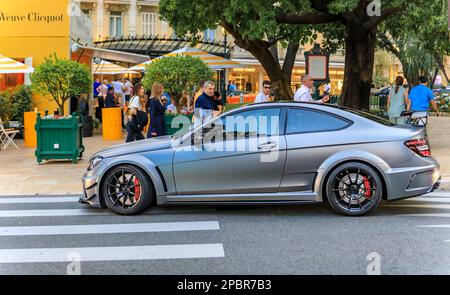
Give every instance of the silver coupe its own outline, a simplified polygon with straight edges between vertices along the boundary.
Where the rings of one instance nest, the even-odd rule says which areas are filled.
[[[270,204],[327,203],[337,212],[344,215],[357,216],[365,215],[377,207],[382,200],[391,201],[425,194],[437,189],[440,181],[439,164],[432,156],[424,129],[410,125],[398,126],[371,114],[343,107],[310,103],[276,102],[249,105],[223,114],[200,126],[190,127],[180,134],[155,138],[114,146],[93,155],[83,179],[84,196],[79,201],[97,207],[107,207],[119,214],[128,215],[137,214],[155,205],[189,204]],[[191,123],[180,121],[180,125]]]

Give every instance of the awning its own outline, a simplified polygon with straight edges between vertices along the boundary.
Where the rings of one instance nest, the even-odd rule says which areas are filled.
[[[34,72],[34,68],[25,64],[19,62],[7,57],[0,54],[0,74],[19,73],[30,73]]]
[[[138,74],[138,72],[132,71],[128,69],[113,63],[103,60],[99,63],[97,64],[92,62],[92,66],[93,74],[100,75],[107,75],[126,74]]]
[[[191,47],[185,47],[167,54],[161,56],[155,59],[147,61],[144,63],[131,67],[130,70],[141,70],[139,71],[145,70],[145,66],[150,63],[158,60],[159,59],[171,56],[190,56],[197,57],[201,60],[211,69],[215,70],[229,68],[235,68],[244,67],[244,65],[239,63],[235,61],[229,60]]]
[[[86,54],[103,59],[117,61],[125,62],[135,64],[143,63],[149,59],[148,56],[131,53],[121,51],[92,47],[84,46],[74,43],[72,46],[72,52],[78,54],[83,55],[81,54]]]

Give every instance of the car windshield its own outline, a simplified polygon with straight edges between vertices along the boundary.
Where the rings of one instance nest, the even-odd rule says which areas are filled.
[[[375,115],[371,113],[358,110],[346,107],[341,107],[339,108],[349,112],[363,117],[370,120],[386,126],[395,126],[395,124],[390,122],[390,121],[383,118]]]

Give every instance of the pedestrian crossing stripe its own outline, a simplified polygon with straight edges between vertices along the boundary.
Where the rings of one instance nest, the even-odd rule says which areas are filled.
[[[392,208],[419,208],[438,209],[444,209],[448,210],[450,209],[450,205],[438,204],[390,204],[388,205],[382,205],[381,207],[387,208],[391,207]]]
[[[132,223],[110,224],[98,224],[76,225],[37,226],[26,226],[0,227],[0,236],[29,236],[52,235],[66,235],[89,234],[106,234],[129,233],[171,232],[190,231],[220,230],[219,223],[216,221],[194,221],[192,222],[171,222],[149,223]]]
[[[446,218],[450,218],[450,213],[418,213],[414,214],[398,214],[394,216],[401,217],[433,217]]]
[[[44,203],[77,203],[79,199],[79,197],[29,197],[23,198],[25,197],[18,198],[0,197],[0,204],[23,204]]]
[[[59,248],[44,248],[22,249],[0,249],[0,263],[40,263],[45,262],[49,263],[66,262],[72,262],[74,256],[79,257],[80,262],[95,261],[114,261],[137,260],[168,259],[205,258],[216,258],[225,257],[223,246],[221,243],[212,243],[210,244],[190,244],[168,245],[132,246],[106,247]]]

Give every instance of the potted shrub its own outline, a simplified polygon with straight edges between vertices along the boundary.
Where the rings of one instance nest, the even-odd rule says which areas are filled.
[[[45,58],[43,63],[39,65],[31,75],[32,89],[37,93],[45,96],[49,96],[49,100],[55,102],[58,107],[58,112],[60,116],[64,116],[64,106],[66,101],[72,96],[79,97],[81,93],[86,93],[90,92],[92,80],[90,71],[86,66],[77,62],[65,59],[60,59],[54,54],[53,54],[46,58]]]

